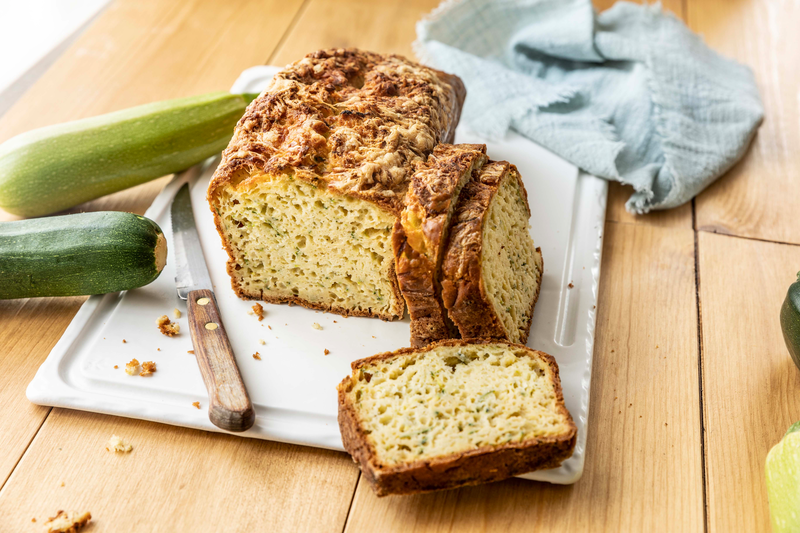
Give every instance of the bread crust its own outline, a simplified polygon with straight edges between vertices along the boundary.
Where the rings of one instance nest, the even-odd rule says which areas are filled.
[[[207,198],[219,233],[229,257],[228,268],[233,289],[240,298],[256,298],[275,303],[289,302],[346,315],[378,317],[388,321],[403,318],[404,304],[396,279],[391,279],[395,300],[400,302],[389,314],[355,311],[311,302],[298,297],[278,297],[244,292],[232,271],[238,266],[216,207],[219,194],[226,187],[245,187],[253,185],[267,175],[284,174],[326,188],[331,194],[351,196],[373,203],[396,217],[400,214],[411,173],[417,163],[424,161],[439,142],[452,142],[467,89],[458,77],[414,63],[400,56],[379,54],[353,49],[329,49],[312,53],[276,74],[267,89],[251,103],[235,128],[233,136],[209,185]]]
[[[509,339],[509,335],[488,298],[481,273],[483,223],[493,198],[504,179],[515,179],[525,200],[526,212],[530,215],[527,193],[515,166],[505,161],[490,161],[464,188],[459,199],[441,269],[442,282],[442,300],[449,316],[457,326],[463,338],[483,337]],[[534,309],[540,293],[543,264],[540,248],[536,248],[540,265],[537,289],[530,305],[527,322],[520,327],[520,342],[524,344],[528,338]]]
[[[386,352],[351,363],[352,375],[345,378],[338,386],[338,419],[344,446],[355,462],[359,464],[364,477],[378,496],[393,494],[412,494],[498,481],[534,470],[557,467],[573,453],[577,438],[577,428],[564,404],[558,366],[554,358],[548,354],[534,350],[522,345],[500,340],[483,338],[479,339],[451,339],[437,342],[421,349],[405,348],[392,352]],[[552,371],[558,411],[568,420],[569,429],[564,435],[529,439],[516,443],[509,443],[497,446],[486,446],[429,460],[423,460],[395,466],[380,465],[375,451],[359,421],[358,414],[348,393],[356,373],[360,368],[380,360],[408,354],[425,352],[441,346],[463,346],[477,344],[500,344],[524,350],[528,356],[534,355],[543,358]]]
[[[419,165],[411,180],[403,212],[394,225],[392,240],[399,286],[408,307],[411,318],[411,346],[420,347],[438,340],[458,337],[458,331],[448,318],[441,300],[440,271],[451,218],[456,206],[459,194],[471,177],[474,170],[480,168],[486,161],[486,145],[466,144],[439,144],[426,163]]]

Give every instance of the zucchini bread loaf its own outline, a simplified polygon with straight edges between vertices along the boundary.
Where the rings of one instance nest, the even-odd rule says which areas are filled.
[[[371,316],[389,320],[402,318],[405,306],[397,284],[391,240],[392,229],[403,208],[403,200],[414,165],[424,162],[439,142],[452,142],[465,94],[463,83],[455,76],[427,68],[398,56],[337,49],[315,52],[279,71],[263,94],[251,103],[238,125],[208,188],[208,199],[229,260],[227,267],[234,290],[240,297],[260,299],[272,303],[292,303],[346,315]]]
[[[439,274],[452,216],[462,189],[471,178],[473,171],[482,167],[487,161],[485,145],[462,144],[458,145],[440,144],[429,157],[427,162],[420,165],[412,178],[406,197],[406,204],[401,216],[395,223],[393,234],[393,244],[398,282],[411,316],[411,345],[417,348],[438,340],[459,337],[448,317],[441,301],[441,290]]]
[[[453,218],[450,235],[441,270],[442,298],[450,318],[457,326],[463,338],[494,337],[525,345],[529,334],[534,309],[540,290],[543,267],[541,249],[535,248],[528,229],[530,211],[526,191],[516,167],[505,161],[491,161],[474,173],[473,178],[462,190]]]
[[[352,362],[352,375],[345,378],[338,387],[340,428],[345,448],[360,465],[363,474],[377,495],[408,494],[495,481],[539,469],[556,467],[571,455],[576,442],[577,429],[564,404],[557,364],[551,356],[521,345],[486,339],[440,341],[422,349],[404,349]]]

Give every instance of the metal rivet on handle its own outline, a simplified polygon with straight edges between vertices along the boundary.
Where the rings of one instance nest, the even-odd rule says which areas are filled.
[[[197,300],[197,304],[203,306],[207,305],[210,301],[209,298],[203,297]]]
[[[215,323],[212,322],[205,324],[205,328],[208,330],[213,330],[217,329],[218,325]]]

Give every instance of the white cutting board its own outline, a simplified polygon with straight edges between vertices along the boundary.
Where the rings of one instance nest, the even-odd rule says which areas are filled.
[[[217,162],[213,159],[202,171],[182,173],[166,186],[145,214],[162,227],[171,250],[172,242],[169,208],[172,198],[184,181],[190,181],[192,202],[205,255],[223,319],[257,415],[255,425],[241,436],[343,450],[337,423],[336,385],[350,372],[350,361],[409,345],[409,323],[339,316],[293,306],[264,304],[265,318],[261,322],[248,313],[253,303],[236,298],[225,270],[226,257],[204,196]],[[89,297],[26,389],[28,397],[33,403],[99,412],[218,432],[207,418],[207,396],[195,358],[186,352],[192,349],[184,303],[176,295],[171,255],[161,276],[149,286],[126,292]],[[545,274],[527,345],[554,355],[559,365],[565,400],[578,428],[578,440],[574,455],[559,468],[531,473],[521,477],[563,484],[574,483],[583,473],[592,363],[594,325],[607,187],[604,180],[578,172],[575,166],[522,137],[511,133],[501,142],[487,142],[462,127],[457,131],[456,142],[486,142],[491,159],[507,159],[518,166],[527,189],[532,213],[530,229],[536,245],[542,248]],[[245,71],[234,85],[232,92],[256,92],[262,90],[277,68],[257,67]],[[159,332],[154,321],[164,313],[171,317],[175,307],[183,313],[180,336],[169,338]],[[133,358],[157,363],[157,372],[150,377],[128,376],[123,367]],[[195,408],[191,403],[200,402],[202,409]],[[311,327],[316,321],[323,330]],[[262,360],[251,357],[258,351]]]

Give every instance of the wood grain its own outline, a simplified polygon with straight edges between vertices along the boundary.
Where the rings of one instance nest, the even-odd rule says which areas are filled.
[[[255,420],[255,412],[238,367],[235,356],[218,309],[216,299],[212,290],[194,290],[188,294],[187,305],[188,321],[194,350],[203,380],[209,395],[208,406],[209,419],[216,426],[229,431],[240,432],[251,428]]]
[[[800,101],[797,91],[800,80],[800,33],[796,30],[800,16],[800,3],[768,0],[693,0],[689,3],[688,16],[690,27],[703,35],[707,44],[720,53],[744,63],[753,69],[765,110],[765,119],[750,149],[742,161],[699,196],[696,203],[698,228],[702,230],[783,242],[800,243],[800,226],[796,222],[796,200],[800,194]]]
[[[261,1],[227,0],[205,1],[116,0],[40,79],[0,121],[0,142],[18,133],[35,127],[98,114],[151,101],[228,88],[242,69],[266,61],[301,5],[301,0],[277,0]],[[25,397],[26,387],[83,302],[85,298],[44,298],[32,300],[0,301],[0,485],[5,481],[50,410],[32,405]],[[143,213],[168,178],[163,178],[77,207],[73,211],[111,209]],[[0,220],[10,217],[0,212]]]
[[[30,522],[35,516],[40,525],[43,517],[53,516],[58,509],[86,510],[92,512],[94,527],[87,532],[255,532],[268,531],[341,533],[358,474],[347,454],[226,435],[56,408],[48,418],[23,459],[0,493],[0,513],[3,517],[2,530],[12,532],[39,531],[39,526]],[[133,451],[128,454],[107,452],[104,446],[113,433],[132,443]]]
[[[764,470],[767,451],[778,442],[791,424],[800,419],[800,374],[791,360],[783,340],[779,320],[779,311],[789,285],[795,281],[800,265],[800,247],[701,233],[698,242],[702,325],[706,444],[708,513],[709,531],[770,531]]]
[[[599,299],[585,473],[574,486],[558,486],[515,479],[485,486],[417,496],[377,499],[363,480],[359,484],[345,531],[464,532],[503,531],[508,533],[542,531],[703,531],[703,497],[693,231],[607,222]]]

